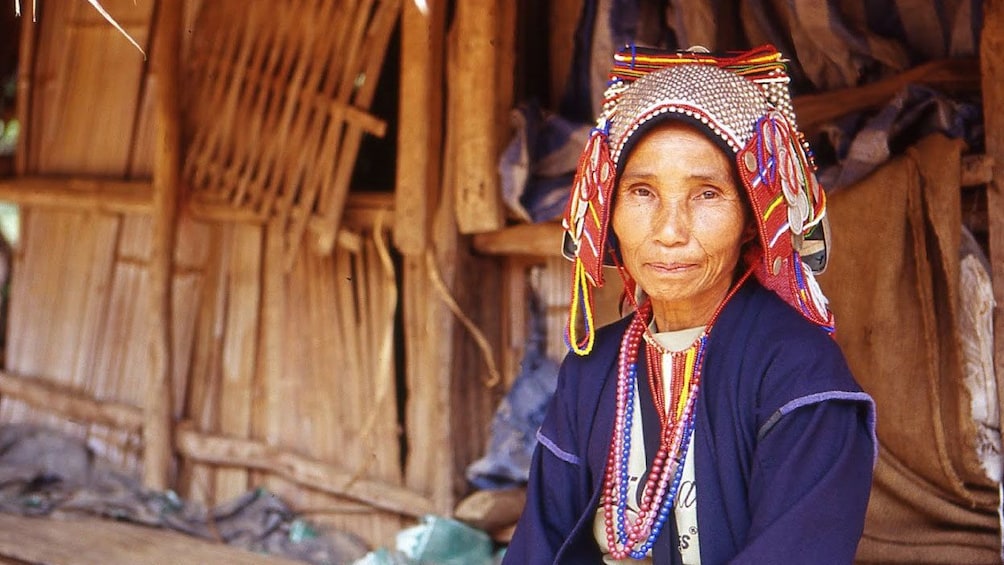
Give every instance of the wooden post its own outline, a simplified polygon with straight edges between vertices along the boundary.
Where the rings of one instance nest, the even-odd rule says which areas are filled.
[[[987,0],[983,6],[983,28],[981,34],[980,54],[986,154],[992,161],[993,177],[987,186],[987,207],[989,226],[989,248],[995,305],[993,326],[994,344],[994,367],[997,383],[999,407],[1004,408],[1004,330],[1004,0]]]
[[[455,112],[450,116],[457,135],[455,188],[457,225],[461,233],[475,233],[502,228],[504,218],[497,171],[498,154],[496,109],[497,91],[497,38],[499,10],[495,1],[457,3],[451,48],[455,53],[451,56],[456,63],[450,75],[450,98]]]
[[[180,116],[178,92],[182,0],[161,0],[157,8],[151,64],[151,71],[157,82],[157,95],[154,103],[156,134],[153,173],[153,235],[150,266],[150,279],[151,367],[144,404],[144,425],[143,480],[147,487],[163,491],[170,483],[172,448],[172,384],[171,286],[173,273],[173,258],[176,224],[180,158]]]
[[[402,42],[401,51],[400,102],[397,153],[397,172],[394,207],[400,217],[408,220],[394,224],[394,243],[402,254],[421,257],[428,244],[431,215],[441,176],[443,125],[443,81],[445,18],[445,2],[435,1],[427,3],[425,11],[420,10],[416,2],[406,1],[403,5],[401,25]]]

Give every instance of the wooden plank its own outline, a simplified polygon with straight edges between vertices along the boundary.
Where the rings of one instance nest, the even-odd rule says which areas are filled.
[[[0,555],[13,557],[33,564],[62,565],[98,565],[119,564],[142,565],[196,565],[234,563],[245,565],[295,565],[301,562],[278,556],[260,554],[190,536],[174,531],[109,520],[91,519],[50,519],[0,514]]]
[[[455,324],[450,313],[436,296],[431,283],[424,258],[405,257],[403,263],[403,298],[405,367],[407,392],[406,419],[408,426],[405,430],[410,451],[407,461],[405,483],[409,489],[427,494],[434,500],[436,512],[451,512],[454,503],[451,482],[452,470],[447,463],[452,439],[449,423],[450,403],[449,387],[451,371],[444,371],[443,367],[450,367],[453,348],[452,332]]]
[[[254,225],[235,225],[231,233],[232,241],[227,269],[225,332],[222,347],[222,377],[218,400],[219,425],[217,430],[224,434],[242,438],[250,438],[254,396],[254,371],[257,357],[261,295],[262,237],[263,227]],[[247,470],[233,468],[217,470],[214,493],[217,501],[229,500],[246,492],[250,485]]]
[[[985,144],[986,155],[993,161],[993,178],[987,186],[987,212],[989,220],[989,248],[995,305],[993,318],[994,354],[994,364],[997,386],[999,407],[1004,409],[1004,0],[987,0],[983,5],[983,28],[981,34],[980,51],[983,97]]]
[[[404,256],[402,262],[402,306],[406,397],[405,418],[408,424],[405,433],[410,452],[405,467],[405,485],[412,490],[425,493],[432,499],[438,512],[450,515],[454,505],[452,457],[451,447],[453,439],[450,416],[450,388],[454,371],[444,371],[443,367],[452,367],[455,320],[436,292],[429,265],[442,270],[441,277],[448,287],[453,285],[458,244],[455,201],[457,193],[454,180],[457,174],[455,146],[457,142],[456,96],[451,95],[446,98],[448,118],[445,123],[441,195],[436,204],[430,224],[429,245],[423,257]],[[455,67],[456,50],[452,48],[447,52],[449,69]],[[456,26],[450,30],[450,45],[454,44],[457,31]]]
[[[230,225],[213,225],[208,238],[206,265],[199,301],[198,318],[194,332],[194,349],[189,363],[190,371],[186,402],[187,414],[197,428],[203,430],[214,430],[219,419],[219,398],[223,333],[220,329],[226,308],[224,243],[230,241],[229,233],[234,227]],[[182,458],[179,475],[179,489],[190,499],[211,506],[217,504],[214,495],[215,471],[208,466]]]
[[[426,3],[424,12],[416,2],[405,1],[403,7],[401,26],[401,60],[400,91],[395,198],[394,206],[407,221],[394,224],[394,243],[398,250],[405,255],[420,255],[426,250],[434,195],[438,192],[442,166],[443,110],[443,90],[441,86],[443,78],[446,2]]]
[[[449,97],[451,101],[448,119],[456,132],[458,141],[455,148],[455,191],[456,221],[460,233],[468,234],[500,229],[504,221],[504,212],[501,200],[497,170],[498,146],[498,128],[496,111],[497,91],[497,54],[496,50],[498,7],[495,1],[481,3],[463,2],[457,3],[451,44]]]
[[[544,257],[561,257],[563,230],[558,222],[544,222],[532,224],[521,224],[495,231],[477,234],[473,238],[474,248],[481,253],[496,255],[524,255]]]
[[[48,5],[39,22],[32,117],[25,125],[25,134],[31,136],[30,171],[55,174],[88,174],[121,178],[127,173],[139,101],[138,95],[147,64],[142,55],[88,3],[73,2]],[[154,3],[116,0],[104,3],[114,13],[128,33],[142,45],[147,45]]]
[[[282,268],[283,246],[283,227],[279,221],[274,220],[268,224],[264,237],[262,266],[261,329],[262,334],[257,366],[256,383],[256,415],[252,424],[252,437],[271,445],[278,444],[281,438],[283,417],[286,413],[284,399],[296,389],[293,380],[281,378],[287,371],[285,360],[286,328],[285,324],[288,308],[285,276]]]
[[[158,132],[155,145],[153,191],[154,208],[153,223],[153,242],[151,251],[149,321],[151,325],[150,362],[144,407],[145,421],[143,428],[143,483],[149,488],[164,490],[171,484],[173,403],[172,395],[173,347],[171,332],[173,254],[176,231],[181,154],[180,112],[179,101],[181,17],[183,12],[183,0],[162,0],[159,4],[154,45],[151,55],[151,72],[157,77],[158,95],[155,106],[155,121]]]
[[[145,387],[137,385],[137,375],[147,375],[150,370],[150,359],[146,345],[153,332],[147,319],[149,283],[149,273],[145,265],[119,259],[109,267],[107,289],[88,289],[88,295],[108,295],[98,306],[102,307],[94,316],[99,317],[101,324],[100,334],[83,342],[84,347],[96,350],[94,362],[89,365],[87,373],[79,385],[99,398],[113,399],[142,407],[145,399]]]
[[[22,224],[22,242],[11,280],[11,297],[8,314],[8,337],[5,363],[7,369],[20,374],[44,376],[54,381],[83,389],[92,384],[96,361],[100,356],[99,346],[104,343],[119,221],[117,217],[85,213],[35,210]],[[114,391],[103,390],[101,397],[114,397]],[[89,388],[92,393],[99,389]]]

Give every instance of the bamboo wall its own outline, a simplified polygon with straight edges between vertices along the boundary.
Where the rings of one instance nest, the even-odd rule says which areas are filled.
[[[150,217],[99,210],[77,211],[71,206],[22,208],[22,246],[16,250],[11,286],[6,363],[8,372],[39,378],[86,392],[103,401],[142,406],[150,360],[143,347],[122,347],[126,343],[145,343],[150,329],[143,319],[150,247]],[[153,164],[149,121],[139,109],[150,104],[152,93],[145,75],[146,65],[133,48],[123,45],[99,15],[83,3],[72,3],[61,9],[50,5],[43,23],[23,27],[18,111],[24,118],[23,139],[16,158],[20,175],[61,179],[69,176],[122,179],[150,173]],[[95,447],[130,469],[137,470],[141,444],[138,428],[125,431],[113,427],[63,423],[56,417],[31,410],[19,402],[5,397],[0,404],[0,416],[5,421],[38,420],[94,438]],[[107,5],[118,14],[126,30],[147,44],[153,11],[151,4],[120,1]],[[181,264],[191,268],[176,280],[182,304],[192,304],[191,296],[198,278],[199,259],[191,248],[181,251]],[[179,312],[178,321],[193,319],[192,313]],[[181,387],[185,377],[175,376],[175,391]],[[175,327],[177,335],[191,334],[182,327]]]
[[[23,232],[13,271],[6,370],[0,376],[0,421],[38,421],[89,439],[94,449],[158,485],[149,468],[151,403],[171,407],[166,485],[188,498],[214,505],[259,485],[273,490],[313,520],[359,534],[373,544],[388,543],[401,527],[423,513],[449,513],[456,495],[457,472],[467,462],[453,459],[451,425],[483,428],[488,410],[480,378],[452,390],[452,366],[481,365],[481,358],[452,363],[453,333],[452,318],[432,280],[451,286],[454,276],[437,261],[453,262],[449,236],[440,247],[441,259],[402,258],[389,241],[395,225],[391,194],[350,195],[349,178],[362,135],[383,134],[386,125],[367,112],[389,36],[400,15],[399,1],[293,0],[285,6],[259,0],[199,11],[199,2],[104,0],[104,5],[149,54],[146,60],[85,2],[46,3],[36,25],[24,20],[18,104],[25,130],[14,179],[0,179],[0,193],[22,203]],[[162,195],[164,138],[163,93],[178,82],[158,51],[170,20],[183,34],[184,105],[184,146],[175,148],[181,174],[176,208]],[[227,42],[198,42],[206,12],[275,25],[269,40],[245,42],[225,57],[205,51]],[[232,196],[212,199],[248,170],[254,179],[274,179],[271,209]],[[335,13],[351,11],[341,44],[322,46],[344,69],[337,77],[317,55]],[[161,264],[168,269],[170,303],[167,333],[155,318]],[[199,91],[207,60],[223,78],[217,90]],[[156,376],[164,366],[170,369],[170,400],[157,399]],[[481,450],[484,431],[460,434],[471,453]],[[267,91],[244,106],[241,89],[266,85]],[[269,48],[274,48],[279,78],[268,80]],[[311,33],[300,34],[296,17],[313,19]],[[170,218],[168,257],[162,255],[165,218]],[[168,362],[158,357],[160,335],[167,335]],[[460,397],[472,412],[447,409]],[[255,108],[266,110],[271,121],[255,122]],[[282,32],[295,39],[280,51],[277,45]],[[400,344],[404,333],[415,337],[413,350]],[[359,88],[360,72],[370,77],[367,87]],[[173,11],[184,6],[180,27]],[[231,38],[243,28],[231,21]],[[277,133],[273,140],[248,136]],[[217,97],[199,102],[199,92]]]

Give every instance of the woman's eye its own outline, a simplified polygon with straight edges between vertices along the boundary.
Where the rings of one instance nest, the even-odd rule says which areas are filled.
[[[718,198],[720,196],[719,192],[711,189],[706,189],[700,193],[700,198],[707,200]]]

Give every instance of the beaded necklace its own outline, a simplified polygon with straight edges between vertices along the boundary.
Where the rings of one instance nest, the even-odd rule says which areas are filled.
[[[639,305],[622,339],[618,361],[615,422],[606,465],[602,500],[608,552],[615,559],[642,559],[652,549],[672,511],[679,486],[694,424],[695,407],[700,386],[709,331],[725,305],[753,271],[749,270],[741,277],[713,314],[705,329],[688,349],[676,352],[666,350],[659,345],[649,329],[652,315],[652,303],[648,299]],[[648,383],[658,412],[660,425],[660,441],[645,483],[637,515],[629,526],[626,515],[629,493],[628,468],[631,446],[631,432],[634,415],[633,401],[637,384],[637,360],[642,338],[647,342]],[[667,399],[663,382],[663,357],[666,353],[670,356],[672,373],[671,389]]]

